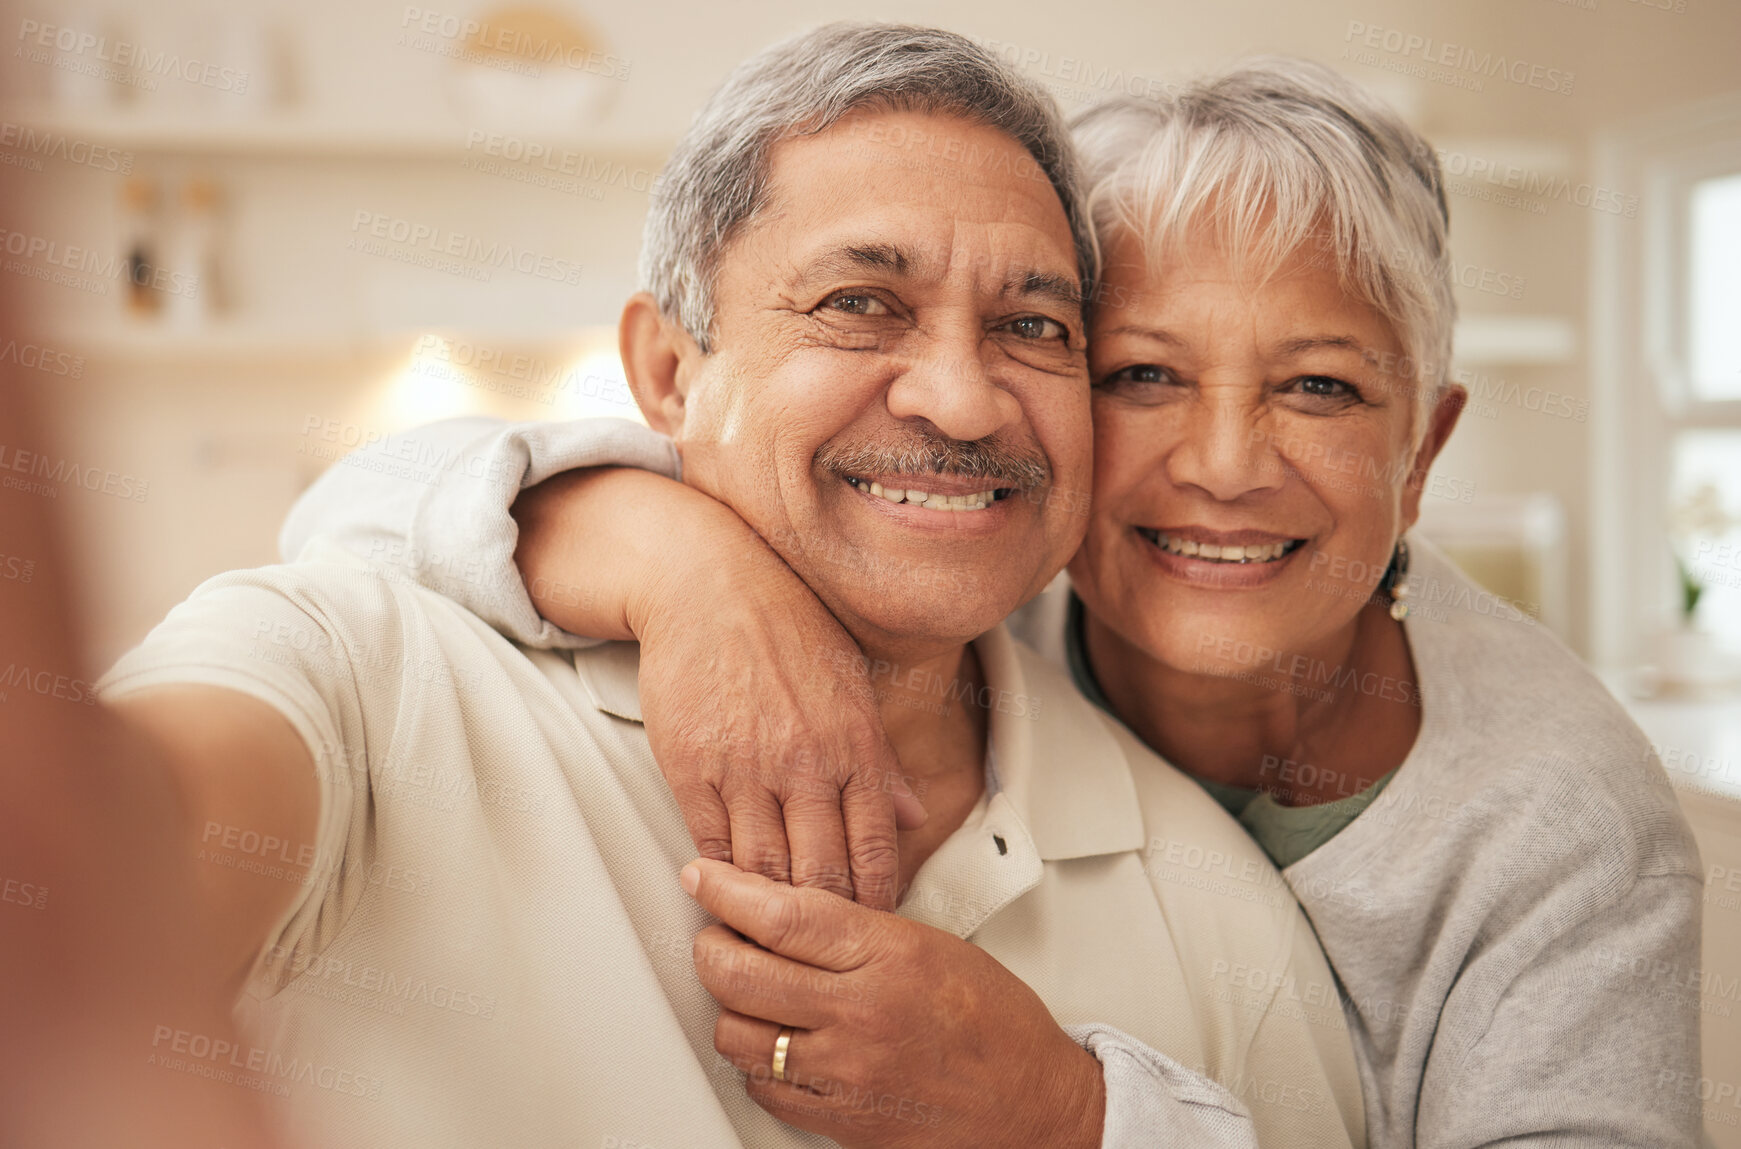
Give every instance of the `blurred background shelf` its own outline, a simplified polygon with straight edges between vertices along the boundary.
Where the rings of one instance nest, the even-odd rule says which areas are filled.
[[[662,160],[674,142],[607,126],[581,134],[548,135],[533,131],[514,133],[492,128],[470,128],[456,121],[383,122],[304,114],[264,115],[232,118],[116,112],[99,115],[72,116],[24,107],[7,110],[6,119],[25,128],[140,154],[208,158],[302,158],[368,161],[446,160],[483,153],[489,137],[541,145],[549,155],[576,154],[639,161]]]
[[[420,344],[436,338],[454,344],[493,349],[500,354],[554,352],[599,341],[592,329],[572,328],[566,330],[493,328],[432,330],[427,328],[361,329],[347,332],[237,323],[215,323],[197,330],[182,331],[153,326],[98,326],[52,330],[44,336],[50,343],[99,363],[139,367],[304,362],[351,362],[413,352]]]

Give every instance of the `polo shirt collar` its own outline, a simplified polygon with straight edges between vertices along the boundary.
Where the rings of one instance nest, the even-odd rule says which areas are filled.
[[[1143,849],[1145,838],[1138,796],[1125,753],[1105,719],[1085,700],[1064,675],[1031,650],[1017,643],[1002,624],[975,642],[989,692],[989,742],[1001,790],[1025,824],[1042,860],[1053,861]]]
[[[1125,754],[1106,721],[1072,686],[1065,675],[1016,642],[1001,624],[974,642],[986,683],[979,699],[989,710],[988,742],[999,794],[1022,825],[1040,860],[1052,861],[1140,850],[1145,841],[1138,797]],[[641,724],[644,720],[638,692],[638,643],[612,642],[574,652],[574,665],[582,685],[597,710]]]

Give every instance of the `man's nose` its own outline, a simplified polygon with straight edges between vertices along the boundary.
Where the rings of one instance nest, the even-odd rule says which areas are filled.
[[[983,360],[987,348],[976,323],[970,329],[965,323],[955,330],[931,334],[890,386],[886,402],[891,415],[900,420],[923,419],[945,437],[966,443],[983,439],[1021,420],[1023,411],[1017,398],[995,381]]]
[[[1176,484],[1194,486],[1218,501],[1233,501],[1250,494],[1282,487],[1287,467],[1283,454],[1271,433],[1261,406],[1255,407],[1238,394],[1220,394],[1201,391],[1185,408],[1178,447],[1169,456],[1170,477]]]

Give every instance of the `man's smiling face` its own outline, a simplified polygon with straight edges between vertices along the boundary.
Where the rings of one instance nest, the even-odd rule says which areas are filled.
[[[860,110],[820,133],[783,141],[773,150],[766,206],[728,243],[718,263],[712,355],[691,354],[680,371],[681,413],[672,428],[684,457],[685,481],[730,505],[775,548],[861,642],[881,646],[963,642],[981,634],[1034,594],[1063,566],[1082,538],[1092,436],[1078,269],[1070,227],[1058,196],[1025,148],[997,130],[959,116]],[[948,147],[904,147],[916,138]]]

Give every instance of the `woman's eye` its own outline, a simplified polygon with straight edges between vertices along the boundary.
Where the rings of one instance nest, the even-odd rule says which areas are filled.
[[[885,303],[873,295],[863,292],[841,292],[829,297],[823,306],[852,315],[872,316],[886,314],[890,311]]]
[[[1067,331],[1063,324],[1042,316],[1024,316],[1011,321],[1005,328],[1023,340],[1060,339],[1066,337]]]
[[[1140,364],[1123,368],[1106,377],[1102,385],[1107,387],[1132,384],[1157,384],[1175,382],[1174,376],[1170,370],[1153,364]]]
[[[1306,376],[1295,381],[1295,386],[1300,393],[1314,397],[1345,400],[1359,400],[1361,396],[1358,390],[1350,384],[1342,380],[1325,376]]]

